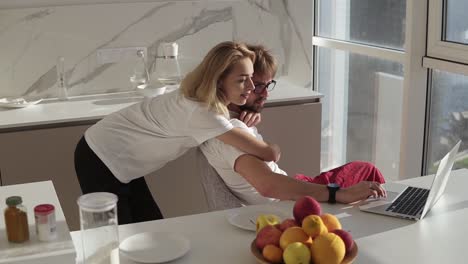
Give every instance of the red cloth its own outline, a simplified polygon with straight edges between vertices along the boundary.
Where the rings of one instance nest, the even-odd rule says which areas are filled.
[[[331,183],[336,183],[345,188],[356,184],[362,181],[372,181],[380,183],[385,183],[385,180],[382,174],[373,164],[369,162],[359,161],[354,161],[328,171],[323,172],[319,175],[314,177],[307,176],[302,174],[296,174],[295,178],[302,181],[325,185]]]

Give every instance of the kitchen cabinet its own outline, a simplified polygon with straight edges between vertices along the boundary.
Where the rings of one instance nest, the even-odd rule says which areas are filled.
[[[277,143],[281,149],[281,157],[278,163],[280,167],[290,175],[300,173],[311,176],[319,175],[320,169],[321,129],[321,102],[309,103],[293,105],[274,106],[265,108],[262,113],[262,122],[257,126],[258,130],[267,142]]]
[[[88,120],[90,121],[70,122],[63,124],[49,124],[45,126],[40,125],[15,129],[0,130],[0,166],[2,185],[8,185],[48,180],[52,180],[69,226],[70,231],[79,229],[79,218],[76,200],[81,193],[74,169],[73,155],[76,144],[86,129],[98,120]],[[291,175],[298,173],[303,173],[307,175],[317,175],[320,168],[320,140],[321,106],[320,102],[283,105],[285,104],[270,104],[264,109],[262,116],[263,122],[257,127],[265,140],[279,144],[282,151],[280,167]],[[165,217],[171,217],[206,212],[208,208],[199,176],[196,172],[196,150],[190,150],[179,158],[169,163],[159,170],[145,177],[151,190]],[[34,203],[34,201],[25,201],[25,203]]]
[[[7,132],[0,132],[0,166],[2,174],[2,181],[3,185],[9,185],[41,181],[52,180],[58,196],[65,216],[71,230],[79,229],[79,219],[78,208],[76,200],[81,193],[78,181],[75,175],[74,168],[73,155],[76,144],[89,125],[70,125],[62,127],[31,129]],[[24,203],[32,204],[36,201],[24,201]]]

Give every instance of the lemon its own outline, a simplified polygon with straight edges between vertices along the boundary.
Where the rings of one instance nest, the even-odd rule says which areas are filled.
[[[285,263],[286,264],[309,264],[311,258],[311,254],[309,248],[304,244],[300,242],[294,242],[289,244],[286,248],[283,253],[283,259]]]

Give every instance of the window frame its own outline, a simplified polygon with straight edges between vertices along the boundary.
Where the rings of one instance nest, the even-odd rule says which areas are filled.
[[[466,64],[468,64],[468,44],[457,43],[453,42],[445,41],[443,39],[445,20],[444,13],[445,15],[445,10],[444,6],[445,0],[429,0],[428,25],[427,32],[428,30],[427,53],[427,57],[434,58]]]

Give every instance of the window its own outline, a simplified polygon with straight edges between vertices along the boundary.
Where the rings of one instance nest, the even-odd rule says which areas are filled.
[[[468,7],[468,1],[444,0],[429,0],[429,7],[428,50],[423,65],[431,71],[431,82],[429,88],[430,94],[428,106],[428,120],[426,138],[426,156],[423,170],[427,173],[434,173],[441,158],[460,140],[462,141],[454,168],[468,168],[468,158],[466,154],[468,148],[468,95],[468,21],[465,14]]]
[[[463,140],[459,150],[459,157],[455,163],[454,169],[461,168],[468,168],[468,155],[463,153],[467,152],[468,148],[468,76],[446,72],[445,71],[433,70],[432,75],[430,115],[429,118],[430,121],[429,126],[427,160],[427,173],[436,173],[438,163],[449,150],[460,140]]]
[[[319,47],[317,57],[318,67],[318,85],[324,95],[323,101],[322,146],[329,146],[322,150],[321,165],[329,168],[337,166],[353,160],[361,160],[372,161],[387,175],[398,175],[399,169],[399,150],[402,106],[403,68],[401,63],[391,61],[340,50]]]
[[[468,1],[452,0],[407,1],[401,0],[314,0],[315,23],[313,42],[315,53],[314,88],[323,94],[322,153],[322,170],[358,159],[374,162],[390,180],[401,179],[434,173],[441,158],[461,139],[462,143],[454,168],[468,168],[468,90],[468,21],[465,14],[468,9]]]
[[[445,1],[446,6],[445,11],[445,26],[444,30],[443,39],[446,41],[454,42],[464,44],[468,44],[468,21],[466,18],[466,11],[468,7],[468,2],[464,1],[454,0]]]
[[[384,0],[353,1],[349,0],[316,0],[315,5],[316,22],[313,43],[315,47],[315,88],[324,95],[322,111],[322,144],[321,163],[322,169],[328,169],[355,160],[364,160],[374,162],[390,180],[398,180],[400,173],[400,149],[403,107],[404,62],[406,1]]]
[[[353,1],[319,0],[317,3],[318,12],[317,29],[317,36],[369,45],[394,49],[403,50],[405,29],[404,28],[406,1],[402,0],[383,1],[367,0]]]

